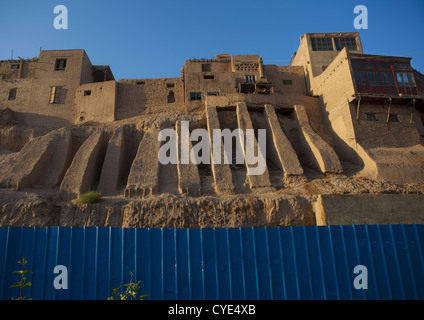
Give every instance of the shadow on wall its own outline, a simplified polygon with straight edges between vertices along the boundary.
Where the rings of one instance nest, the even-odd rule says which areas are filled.
[[[354,165],[356,169],[355,172],[359,172],[363,169],[365,165],[363,160],[354,148],[351,147],[334,129],[329,119],[329,112],[324,110],[324,123],[325,123],[329,133],[332,135],[334,143],[334,150],[338,156],[341,162],[347,162]],[[324,106],[323,109],[326,110],[327,103],[323,103]],[[342,116],[339,117],[342,119]],[[346,128],[346,124],[344,127]]]
[[[120,120],[135,117],[141,115],[146,109],[146,103],[147,99],[145,90],[144,86],[136,84],[124,83],[118,82],[118,94],[116,112],[116,120]]]
[[[18,124],[24,124],[29,127],[41,127],[45,128],[47,127],[51,129],[57,129],[70,126],[74,124],[69,121],[65,119],[60,117],[43,115],[33,113],[19,112],[13,111],[14,119]]]

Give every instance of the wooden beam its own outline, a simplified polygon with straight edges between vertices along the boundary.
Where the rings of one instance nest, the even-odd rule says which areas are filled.
[[[389,121],[390,113],[392,98],[390,96],[389,101],[388,113],[386,123],[390,122]]]
[[[360,95],[359,95],[357,107],[357,112],[356,119],[359,120],[359,115],[360,105],[361,99]]]
[[[413,100],[413,104],[411,112],[410,124],[411,123],[413,122],[413,116],[415,107],[416,99],[415,97]]]

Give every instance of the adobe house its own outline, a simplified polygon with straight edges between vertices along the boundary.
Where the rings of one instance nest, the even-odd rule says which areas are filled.
[[[365,55],[358,32],[348,33],[304,34],[300,39],[300,45],[288,66],[265,65],[259,55],[237,55],[221,54],[212,59],[187,59],[181,70],[181,77],[146,79],[115,79],[109,66],[93,66],[84,50],[62,50],[42,51],[37,59],[0,61],[0,106],[12,111],[13,120],[28,127],[44,127],[48,129],[71,128],[83,124],[91,125],[102,124],[119,126],[120,121],[150,115],[160,115],[167,119],[153,128],[116,131],[96,135],[87,146],[88,151],[78,158],[81,163],[91,167],[102,164],[106,157],[109,169],[113,167],[114,154],[107,155],[107,144],[114,140],[122,167],[115,176],[118,180],[125,176],[125,195],[161,193],[160,185],[174,185],[170,190],[198,190],[200,181],[212,180],[211,186],[203,188],[215,193],[228,192],[242,193],[260,189],[281,188],[287,179],[300,178],[311,170],[323,174],[340,174],[348,163],[360,169],[365,177],[392,180],[400,182],[420,182],[424,180],[424,117],[423,76],[411,67],[410,58]],[[158,150],[157,130],[178,127],[182,120],[191,122],[190,131],[199,128],[207,129],[211,136],[214,129],[267,129],[267,168],[261,177],[246,176],[246,167],[229,165],[198,166],[188,171],[199,171],[199,175],[193,174],[188,189],[180,184],[184,170],[180,167],[165,168],[157,164],[157,153],[145,149]],[[100,176],[81,181],[78,185],[97,186]],[[144,187],[137,184],[142,176],[150,176]],[[84,139],[73,147],[73,157]],[[148,168],[143,164],[147,162],[156,163]],[[143,168],[153,172],[139,172]],[[161,183],[159,175],[167,181]],[[69,159],[62,163],[69,165]],[[89,153],[95,152],[96,158]]]
[[[354,161],[364,165],[364,169],[370,177],[406,181],[423,181],[424,177],[423,120],[424,98],[416,78],[422,79],[422,75],[411,67],[410,58],[367,55],[363,53],[358,32],[344,34],[330,33],[328,34],[307,34],[302,37],[298,52],[292,57],[291,66],[302,65],[307,75],[309,91],[312,95],[319,96],[324,117],[335,139],[335,149],[340,159]]]

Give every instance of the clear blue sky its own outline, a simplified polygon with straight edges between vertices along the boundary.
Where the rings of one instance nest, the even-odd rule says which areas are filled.
[[[12,48],[16,57],[29,58],[38,56],[40,49],[85,49],[94,65],[110,65],[116,79],[135,78],[178,77],[185,60],[193,58],[212,58],[217,54],[225,53],[236,54],[260,54],[266,64],[288,65],[293,52],[297,50],[299,43],[299,36],[305,33],[326,32],[348,32],[355,31],[353,24],[354,17],[353,8],[361,3],[368,8],[368,30],[360,30],[364,53],[413,57],[412,66],[424,74],[424,0],[406,0],[402,1],[386,0],[316,0],[312,1],[242,0],[172,0],[151,1],[137,0],[2,0],[0,6],[0,25],[1,35],[0,60],[10,59]],[[53,10],[56,5],[66,5],[69,12],[69,30],[56,30],[53,26],[54,15]]]

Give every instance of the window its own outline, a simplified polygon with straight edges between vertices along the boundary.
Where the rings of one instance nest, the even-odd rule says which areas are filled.
[[[357,84],[361,84],[365,85],[368,84],[365,74],[365,72],[361,70],[354,70],[354,75],[355,81]]]
[[[145,85],[145,81],[136,81],[136,84],[139,85]]]
[[[202,64],[202,72],[210,72],[211,70],[211,65],[209,64]]]
[[[292,85],[293,83],[293,81],[291,80],[283,80],[283,85]]]
[[[370,85],[380,85],[380,80],[379,73],[376,71],[368,71],[367,73],[368,81]]]
[[[409,83],[411,87],[415,87],[415,83],[414,78],[412,72],[407,72]]]
[[[166,102],[171,103],[175,103],[175,96],[173,91],[170,91],[168,94],[168,99],[167,97],[168,101]]]
[[[214,76],[212,75],[204,75],[204,79],[214,79]]]
[[[174,88],[175,85],[172,83],[167,83],[167,88]]]
[[[256,76],[254,75],[246,75],[245,78],[245,82],[250,83],[252,83],[256,82]]]
[[[190,101],[194,101],[203,99],[202,98],[202,96],[201,92],[190,92]]]
[[[394,85],[394,81],[391,72],[380,72],[380,73],[382,84],[383,85],[389,86],[393,86]]]
[[[51,87],[50,102],[50,104],[60,104],[61,102],[61,95],[62,87]]]
[[[397,82],[399,87],[408,87],[410,86],[415,87],[415,83],[413,78],[412,73],[408,72],[396,72],[396,76]],[[409,77],[412,81],[408,82]]]
[[[332,39],[330,38],[311,38],[311,42],[313,51],[333,51],[333,46]]]
[[[394,86],[395,86],[394,79],[391,70],[391,65],[388,63],[380,63],[365,61],[361,62],[358,60],[352,60],[352,64],[354,77],[357,84],[364,85]],[[400,79],[402,79],[402,75],[399,75]]]
[[[67,59],[56,59],[55,70],[58,71],[62,71],[66,69],[66,65]]]
[[[84,92],[84,96],[90,96],[91,94],[91,90],[85,90]]]
[[[15,100],[17,91],[17,89],[15,88],[11,89],[10,88],[8,100]]]
[[[348,49],[346,50],[356,51],[358,50],[356,42],[356,40],[354,37],[348,38],[350,37],[343,37],[339,38],[334,38],[336,47],[337,50],[339,51],[343,49],[345,47]]]
[[[361,84],[366,84],[367,82],[366,75],[365,77],[365,72],[363,71],[359,71],[360,81]]]
[[[12,64],[11,67],[11,69],[16,70],[20,68],[20,65],[18,64]]]
[[[208,92],[207,95],[210,96],[219,96],[219,93],[217,92]]]
[[[367,113],[367,120],[370,121],[377,121],[375,114],[376,113]]]
[[[397,115],[389,115],[389,122],[399,122]]]

